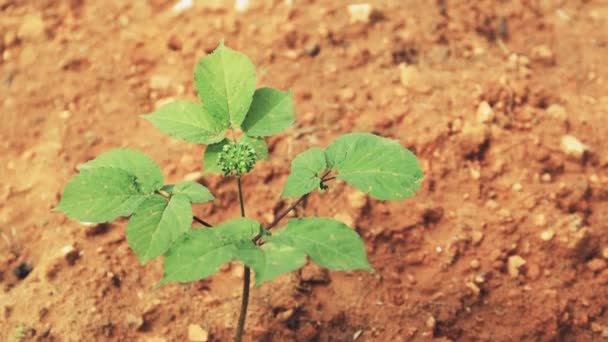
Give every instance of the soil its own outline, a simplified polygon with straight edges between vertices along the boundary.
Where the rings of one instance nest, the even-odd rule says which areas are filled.
[[[187,178],[200,180],[216,194],[216,202],[195,206],[195,214],[214,224],[239,215],[235,180],[199,176],[203,147],[168,138],[138,116],[173,98],[194,98],[192,66],[221,41],[249,55],[256,65],[258,84],[293,90],[298,118],[296,126],[269,140],[271,157],[243,180],[248,215],[266,224],[291,202],[278,199],[294,155],[312,146],[325,146],[341,133],[366,130],[399,140],[419,156],[426,174],[421,190],[410,200],[386,203],[368,198],[342,183],[332,183],[329,192],[314,195],[294,214],[331,216],[352,224],[363,237],[375,272],[328,272],[310,266],[252,290],[246,341],[448,341],[590,341],[608,338],[608,64],[608,4],[604,1],[372,0],[373,11],[354,21],[344,0],[254,1],[243,13],[235,10],[233,1],[195,1],[193,8],[177,13],[173,1],[36,1],[0,0],[0,97],[1,114],[0,135],[0,338],[40,341],[186,341],[192,324],[215,341],[231,340],[240,301],[242,268],[237,264],[228,265],[212,278],[187,285],[154,286],[161,276],[162,260],[141,266],[124,241],[125,220],[94,226],[77,223],[52,210],[78,165],[113,147],[126,146],[144,151],[161,165],[168,184]]]

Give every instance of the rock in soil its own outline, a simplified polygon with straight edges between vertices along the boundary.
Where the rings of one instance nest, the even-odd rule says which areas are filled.
[[[200,325],[196,324],[190,324],[188,327],[188,337],[189,341],[198,342],[207,342],[209,339],[209,334],[207,330],[203,329]]]
[[[32,265],[26,262],[21,262],[17,267],[13,269],[13,273],[19,280],[23,280],[24,279],[30,274],[33,269]]]
[[[560,145],[561,149],[565,154],[574,158],[578,160],[581,160],[589,150],[589,147],[580,141],[579,139],[572,135],[566,135],[561,138]]]
[[[526,263],[525,258],[524,260],[521,256],[515,255],[509,257],[508,262],[508,271],[511,277],[514,278],[518,277],[520,274],[521,269]]]

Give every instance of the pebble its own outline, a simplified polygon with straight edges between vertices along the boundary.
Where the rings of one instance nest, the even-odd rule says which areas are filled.
[[[235,10],[238,12],[246,12],[250,5],[250,0],[236,0],[235,3]]]
[[[25,40],[36,40],[44,35],[45,30],[44,23],[41,13],[32,13],[34,14],[29,14],[23,17],[22,22],[18,30],[17,34],[20,39]]]
[[[192,181],[197,182],[203,178],[202,172],[198,171],[195,172],[192,172],[185,175],[183,180],[186,181]]]
[[[599,272],[604,270],[608,266],[606,260],[598,258],[594,258],[586,264],[587,268],[592,271],[595,272]]]
[[[172,11],[175,13],[180,13],[192,7],[193,5],[193,0],[180,0],[172,7]]]
[[[555,63],[555,58],[554,54],[550,48],[548,46],[544,45],[541,45],[537,46],[532,49],[531,56],[533,60],[549,66],[550,65],[554,65]]]
[[[464,125],[460,134],[461,137],[460,142],[460,148],[461,152],[466,158],[473,157],[480,152],[482,148],[490,138],[490,134],[489,127],[478,123],[475,124],[468,122],[464,124]]]
[[[429,316],[425,323],[426,327],[431,330],[434,330],[436,326],[436,320],[433,316]]]
[[[479,245],[483,240],[484,236],[483,232],[476,230],[471,233],[471,238],[474,245]]]
[[[350,227],[353,227],[354,221],[353,217],[349,214],[344,212],[340,212],[336,214],[332,217],[338,221],[342,222],[345,224]]]
[[[307,55],[311,57],[313,57],[317,56],[320,52],[321,49],[319,44],[315,43],[307,44],[304,50]]]
[[[66,261],[69,265],[74,265],[77,260],[79,259],[82,254],[82,252],[77,249],[72,245],[65,245],[61,250],[61,254]]]
[[[481,266],[481,264],[479,260],[477,259],[473,259],[470,263],[470,265],[471,269],[476,270],[478,270]]]
[[[471,282],[468,282],[464,285],[472,291],[475,296],[477,296],[479,295],[481,291],[480,289],[475,283]]]
[[[518,255],[514,255],[509,257],[508,262],[508,271],[511,277],[515,278],[519,276],[520,272],[520,270],[526,263],[525,259]]]
[[[362,209],[367,205],[368,201],[368,196],[364,193],[360,191],[354,191],[347,195],[347,198],[352,209],[360,210]]]
[[[604,259],[608,259],[608,247],[604,247],[606,248],[603,248],[602,252],[602,256]]]
[[[520,192],[523,188],[521,184],[517,182],[512,185],[512,190],[516,192]]]
[[[166,90],[170,85],[171,81],[170,77],[169,77],[165,75],[152,75],[150,79],[149,85],[150,89],[157,90]]]
[[[141,316],[133,315],[135,314],[128,313],[126,316],[126,321],[128,325],[134,327],[139,330],[144,324],[145,321],[144,320]]]
[[[356,95],[353,89],[351,88],[344,88],[341,92],[340,96],[342,100],[347,101],[352,101],[354,98],[355,100]]]
[[[13,269],[13,274],[20,280],[22,280],[26,278],[30,273],[33,269],[33,268],[30,263],[25,262],[23,262]]]
[[[482,101],[479,105],[477,111],[477,121],[480,123],[487,123],[493,121],[495,115],[494,111],[487,101]]]
[[[420,70],[416,66],[412,65],[406,65],[404,62],[399,65],[400,76],[400,80],[403,86],[409,89],[422,93],[427,93],[431,91],[432,87],[427,83]]]
[[[564,107],[558,104],[552,104],[546,109],[546,113],[550,116],[557,119],[562,120],[566,120],[567,118],[567,113]]]
[[[202,342],[207,342],[209,338],[209,334],[207,330],[203,329],[200,325],[194,324],[190,324],[188,327],[188,337],[189,341]]]
[[[543,231],[540,233],[540,239],[543,241],[548,241],[552,240],[555,234],[555,233],[552,229],[548,229]]]
[[[577,138],[572,135],[566,135],[561,138],[560,146],[563,152],[566,154],[579,160],[582,159],[585,154],[589,151],[589,147],[583,143]]]
[[[354,4],[348,5],[347,10],[349,14],[351,23],[355,23],[359,22],[366,23],[370,22],[372,16],[373,8],[371,4],[367,3],[362,3],[358,4]]]

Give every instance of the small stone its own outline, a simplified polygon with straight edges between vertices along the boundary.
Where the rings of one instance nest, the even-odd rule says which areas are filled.
[[[602,252],[602,256],[604,259],[608,259],[608,247],[604,247],[606,248],[603,248]]]
[[[531,54],[533,60],[542,63],[546,65],[554,65],[555,63],[555,58],[554,54],[548,46],[544,45],[540,45],[533,48]]]
[[[40,38],[44,35],[45,31],[44,22],[41,13],[35,13],[33,14],[29,14],[23,17],[21,26],[19,27],[17,35],[20,39],[25,40],[36,40]]]
[[[598,258],[594,258],[586,264],[587,268],[592,271],[594,272],[598,272],[602,271],[607,268],[607,264],[606,260]]]
[[[568,155],[580,160],[584,157],[585,154],[589,151],[589,147],[581,142],[579,139],[571,135],[566,135],[561,138],[560,146],[563,152]]]
[[[77,260],[81,256],[81,252],[78,250],[72,245],[65,245],[61,250],[61,254],[66,261],[69,265],[74,265]]]
[[[523,188],[521,184],[517,182],[512,185],[512,190],[516,192],[520,192]]]
[[[480,273],[476,275],[475,274],[474,281],[477,284],[483,284],[486,280],[485,275],[482,273]]]
[[[150,89],[157,90],[164,90],[170,87],[171,78],[165,75],[154,75],[152,76],[151,76],[149,85]]]
[[[520,272],[520,270],[526,263],[525,259],[518,255],[514,255],[509,257],[508,262],[508,271],[511,277],[515,278],[519,276]]]
[[[543,231],[540,233],[540,239],[543,241],[551,241],[553,238],[555,234],[555,233],[552,229],[548,229]]]
[[[340,96],[342,100],[347,101],[352,101],[354,98],[355,100],[356,95],[353,89],[351,88],[344,88],[341,92]]]
[[[566,120],[567,118],[567,113],[564,107],[558,104],[552,104],[546,109],[546,113],[552,117],[561,120]]]
[[[483,151],[483,148],[487,143],[490,137],[490,132],[488,126],[477,123],[474,124],[470,122],[464,123],[464,125],[460,134],[460,139],[459,143],[460,151],[465,158],[474,158]]]
[[[547,173],[544,173],[541,177],[541,181],[545,183],[548,183],[552,181],[552,177],[551,174]]]
[[[471,236],[472,241],[474,245],[479,245],[483,240],[484,236],[483,232],[476,230],[474,231],[472,231]]]
[[[400,80],[403,86],[409,89],[422,93],[426,93],[431,92],[432,88],[427,82],[423,76],[420,70],[416,66],[412,65],[407,65],[403,63],[399,65],[400,76]]]
[[[321,49],[319,44],[315,43],[314,43],[306,45],[304,51],[307,55],[311,57],[315,57],[319,54]]]
[[[470,263],[470,265],[471,269],[476,270],[478,270],[481,266],[481,264],[479,260],[477,259],[473,259]]]
[[[479,295],[481,291],[480,289],[475,283],[471,282],[468,282],[464,285],[472,291],[475,296],[477,296]]]
[[[188,337],[189,341],[200,342],[207,342],[209,338],[209,334],[207,330],[203,329],[200,325],[194,324],[190,324],[188,327]]]
[[[30,273],[33,269],[33,268],[30,264],[26,262],[21,262],[17,267],[13,269],[13,274],[20,280],[22,280],[26,278]]]
[[[192,7],[193,5],[193,0],[180,0],[172,7],[172,11],[175,13],[180,13]]]
[[[604,329],[604,327],[600,324],[596,322],[592,322],[594,323],[591,323],[591,330],[595,333],[601,333]]]
[[[183,180],[186,181],[190,181],[197,182],[201,180],[203,176],[202,173],[203,172],[197,171],[196,172],[192,172],[185,175]]]
[[[336,214],[335,214],[333,218],[345,224],[350,227],[353,227],[354,221],[353,217],[349,214],[345,212],[340,212]]]
[[[347,198],[352,209],[360,210],[362,209],[367,205],[368,201],[368,196],[364,193],[360,191],[354,191],[347,195]]]
[[[126,316],[126,321],[128,325],[133,327],[138,330],[143,326],[145,321],[144,320],[141,316],[133,315],[135,314],[128,313]]]
[[[486,101],[482,101],[479,105],[477,111],[477,121],[480,123],[487,123],[493,121],[495,115],[494,111],[490,105]]]
[[[64,110],[59,113],[59,117],[64,120],[68,119],[71,115],[70,111]]]
[[[546,218],[544,214],[538,214],[533,217],[533,223],[537,226],[541,227],[545,225],[546,223]]]
[[[434,330],[436,326],[436,320],[433,316],[429,316],[425,323],[426,327],[430,330]]]
[[[348,5],[347,10],[349,14],[351,23],[361,22],[364,23],[368,23],[372,16],[373,6],[367,3],[362,3],[358,4],[354,4]]]
[[[235,10],[238,12],[246,12],[250,5],[250,0],[236,0],[235,3]]]

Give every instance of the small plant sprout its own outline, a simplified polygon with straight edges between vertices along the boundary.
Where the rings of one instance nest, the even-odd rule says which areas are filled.
[[[213,52],[199,61],[194,70],[194,82],[197,93],[202,102],[179,100],[165,105],[144,117],[165,134],[194,143],[207,145],[203,158],[204,174],[217,173],[236,178],[241,216],[213,226],[204,220],[193,215],[192,204],[212,201],[214,197],[208,189],[197,182],[186,181],[166,186],[159,167],[143,153],[127,148],[113,149],[82,165],[79,173],[68,182],[56,209],[76,220],[90,222],[107,222],[121,216],[130,217],[126,230],[127,242],[142,264],[160,256],[164,258],[163,275],[158,285],[174,282],[193,282],[213,275],[225,263],[237,260],[244,264],[244,275],[242,304],[234,341],[241,341],[245,322],[250,287],[251,269],[254,273],[256,286],[302,267],[308,258],[323,267],[334,270],[372,270],[367,258],[363,242],[355,230],[336,220],[325,217],[292,218],[280,229],[275,229],[283,218],[303,201],[314,190],[327,189],[330,181],[341,180],[379,200],[402,200],[412,195],[419,189],[422,173],[417,158],[397,141],[367,133],[353,133],[340,136],[326,148],[312,147],[295,157],[281,197],[295,199],[294,203],[276,217],[267,227],[246,215],[240,179],[255,168],[256,161],[269,158],[265,138],[283,131],[294,123],[295,115],[291,92],[268,88],[255,89],[255,68],[247,56],[221,44]]]

